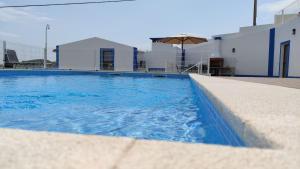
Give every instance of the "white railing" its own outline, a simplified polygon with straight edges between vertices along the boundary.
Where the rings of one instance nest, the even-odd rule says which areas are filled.
[[[291,4],[279,11],[276,15],[281,16],[281,18],[280,19],[282,24],[283,24],[293,18],[300,14],[300,0],[295,0],[295,1],[291,3]]]
[[[202,67],[200,62],[187,69],[180,73],[186,73],[192,69],[196,67],[198,68],[198,73],[199,75],[202,71],[201,67]],[[200,71],[200,69],[201,69],[201,70]]]
[[[209,63],[210,58],[207,59],[207,62],[204,62],[201,56],[201,61],[196,64],[195,64],[192,66],[188,68],[181,72],[182,73],[187,73],[191,70],[195,68],[199,69],[198,70],[197,72],[198,74],[210,76],[210,70],[209,72],[210,68],[210,61]],[[206,73],[203,73],[203,67],[206,63],[207,67]]]
[[[286,7],[281,10],[280,12],[282,13],[282,10],[284,14],[298,14],[300,11],[300,0],[296,0],[290,4]]]

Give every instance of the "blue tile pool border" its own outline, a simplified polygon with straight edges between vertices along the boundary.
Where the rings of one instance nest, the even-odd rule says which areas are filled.
[[[214,103],[204,90],[200,87],[196,81],[191,78],[191,82],[195,92],[198,98],[197,99],[198,101],[205,102],[205,104],[212,114],[211,113],[210,118],[221,126],[218,131],[224,136],[224,138],[228,139],[227,142],[231,145],[235,147],[247,147],[247,146],[244,141],[239,135],[232,127],[228,122],[223,115],[221,111],[219,111]],[[223,135],[225,134],[229,134],[227,135]]]
[[[162,77],[171,78],[188,78],[190,77],[186,74],[181,74],[161,73],[157,73],[137,72],[111,72],[91,71],[87,71],[67,70],[49,70],[38,69],[34,70],[0,70],[0,77],[4,77],[21,76],[43,76],[62,75],[91,75],[110,76],[115,76],[134,77],[157,77],[164,78]]]

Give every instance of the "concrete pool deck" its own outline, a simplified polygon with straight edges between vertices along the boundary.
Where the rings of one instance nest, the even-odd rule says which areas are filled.
[[[277,86],[281,86],[285,87],[292,88],[300,89],[300,78],[272,78],[254,77],[222,77],[224,78],[236,80],[249,82],[258,83],[273,85]]]
[[[137,140],[129,138],[117,138],[97,136],[88,136],[67,134],[27,131],[7,129],[0,129],[0,168],[6,169],[25,168],[58,168],[56,169],[66,168],[125,169],[197,169],[201,168],[214,169],[225,168],[254,169],[298,169],[300,165],[300,90],[282,87],[233,80],[220,78],[209,77],[191,74],[191,78],[195,80],[208,94],[215,102],[223,115],[228,118],[233,128],[243,137],[247,138],[247,143],[254,148],[238,148],[215,145],[174,143],[170,142]]]

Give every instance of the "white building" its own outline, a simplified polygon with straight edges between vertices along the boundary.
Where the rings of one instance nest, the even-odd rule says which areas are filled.
[[[186,49],[190,54],[186,56],[193,56],[194,63],[197,63],[197,55],[200,55],[205,58],[214,57],[219,57],[224,58],[225,64],[227,66],[235,68],[235,75],[240,76],[287,77],[300,77],[300,47],[299,49],[300,41],[299,31],[300,29],[300,16],[297,16],[281,24],[264,25],[252,27],[242,27],[238,33],[213,36],[213,39],[208,42]],[[198,61],[201,59],[198,56]]]
[[[274,36],[274,51],[273,72],[273,76],[279,76],[296,77],[300,78],[300,15],[297,15],[299,16],[289,21],[284,24],[276,26],[273,30],[275,35]],[[272,45],[271,48],[272,50]]]
[[[300,77],[300,31],[300,14],[275,15],[274,24],[245,27],[241,27],[239,32],[214,36],[207,42],[196,45],[184,45],[185,53],[184,69],[188,68],[202,61],[207,65],[210,58],[224,58],[224,68],[234,68],[234,75],[239,76],[283,77]],[[138,69],[138,65],[145,65],[147,71],[181,72],[182,63],[182,52],[180,48],[174,45],[159,43],[156,38],[152,38],[152,50],[148,52],[138,52],[136,48],[102,39],[98,38],[97,37],[57,46],[57,62],[59,69],[96,70],[123,71],[134,71]]]
[[[56,53],[58,69],[88,70],[92,70],[115,71],[135,71],[137,64],[137,57],[138,53],[137,48],[114,42],[94,37],[95,38],[91,38],[57,46]]]
[[[185,66],[193,65],[205,60],[208,62],[208,58],[224,58],[225,66],[234,68],[236,76],[250,76],[273,77],[300,77],[300,31],[300,14],[298,15],[287,15],[285,18],[280,15],[281,19],[277,18],[280,16],[275,16],[275,22],[274,24],[245,27],[240,28],[240,31],[236,33],[217,35],[207,42],[196,45],[185,45],[186,61]],[[170,45],[158,43],[152,43],[152,51],[147,53],[145,56],[148,70],[155,68],[155,69],[164,70],[167,72],[176,72],[176,65],[180,64],[177,57],[181,57],[179,48]],[[280,22],[284,19],[284,23]]]
[[[193,53],[187,56],[194,56],[195,62],[197,57],[193,55],[198,55],[204,58],[212,58],[217,57],[224,58],[225,66],[232,67],[235,69],[235,75],[242,76],[268,76],[268,66],[269,44],[269,36],[272,25],[261,25],[263,26],[249,27],[242,27],[238,33],[227,34],[214,36],[213,39],[206,43],[201,44],[188,49],[187,48],[187,53]]]

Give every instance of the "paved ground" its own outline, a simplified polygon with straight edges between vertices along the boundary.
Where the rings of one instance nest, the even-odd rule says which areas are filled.
[[[223,77],[227,79],[232,79],[237,80],[250,82],[266,84],[280,86],[292,88],[300,89],[300,79],[296,79],[287,78],[289,79],[277,78],[269,78],[251,77]]]

